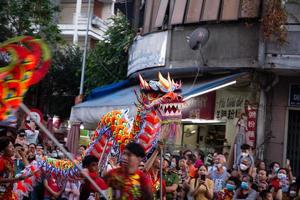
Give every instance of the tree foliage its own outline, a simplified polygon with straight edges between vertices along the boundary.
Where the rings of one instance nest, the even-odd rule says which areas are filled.
[[[46,40],[46,42],[52,45],[56,44],[63,41],[60,35],[60,32],[57,26],[55,21],[56,15],[58,11],[58,6],[54,4],[52,0],[1,0],[0,13],[0,41],[3,41],[7,39],[15,36],[24,35],[30,35],[40,37]]]
[[[68,47],[62,48],[54,53],[51,67],[50,71],[42,81],[38,85],[31,87],[26,96],[25,100],[27,104],[40,109],[45,113],[52,115],[57,115],[63,118],[68,118],[70,113],[71,108],[74,104],[74,99],[78,94],[80,82],[80,74],[82,51],[78,48],[70,46],[66,46]]]
[[[85,92],[86,94],[92,89],[99,86],[109,84],[117,81],[126,79],[127,69],[128,53],[128,49],[133,40],[134,32],[132,28],[124,15],[120,14],[112,18],[112,25],[108,29],[104,36],[104,40],[99,42],[94,49],[90,50],[87,61],[87,66],[85,76]]]

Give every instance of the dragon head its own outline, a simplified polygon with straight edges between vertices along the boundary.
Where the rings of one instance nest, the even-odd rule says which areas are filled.
[[[140,95],[138,98],[138,100],[143,109],[148,110],[157,110],[160,115],[163,119],[168,119],[177,118],[181,116],[181,110],[183,103],[183,99],[180,94],[181,90],[181,82],[176,82],[172,79],[171,79],[169,73],[167,79],[163,77],[159,71],[158,76],[158,81],[151,80],[148,82],[143,79],[141,75],[139,75],[140,85]]]

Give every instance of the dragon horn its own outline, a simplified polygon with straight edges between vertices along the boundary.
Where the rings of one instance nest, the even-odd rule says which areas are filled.
[[[149,89],[149,85],[148,85],[147,81],[144,80],[140,74],[139,75],[140,85],[142,89]]]
[[[170,87],[172,84],[172,82],[170,77],[170,73],[168,71],[168,80]]]
[[[170,88],[170,84],[169,84],[168,80],[165,79],[159,71],[158,75],[160,84],[167,89],[169,89]]]

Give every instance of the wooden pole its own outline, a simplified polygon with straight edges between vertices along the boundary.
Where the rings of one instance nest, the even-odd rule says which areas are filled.
[[[82,167],[75,162],[71,155],[58,141],[43,124],[41,124],[35,117],[34,118],[30,112],[29,108],[23,103],[21,103],[20,107],[37,125],[54,143],[57,147],[58,146],[61,150],[72,163],[78,168],[82,175],[90,181],[90,182],[101,195],[107,199],[106,196],[96,183],[93,180],[83,169]]]
[[[163,181],[163,155],[164,149],[163,151],[164,146],[163,145],[160,149],[160,200],[164,199],[163,198],[163,185],[162,187],[163,183],[162,185]]]
[[[105,143],[105,145],[100,157],[98,164],[99,169],[100,171],[101,164],[105,151],[106,151],[109,140],[109,139],[108,137]]]

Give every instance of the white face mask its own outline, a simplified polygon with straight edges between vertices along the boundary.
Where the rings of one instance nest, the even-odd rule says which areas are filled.
[[[241,155],[243,157],[247,157],[249,154],[250,153],[242,152]]]
[[[222,168],[223,165],[220,163],[215,165],[217,166],[215,167],[219,168]]]
[[[296,191],[290,191],[289,195],[291,196],[289,197],[296,197]]]
[[[284,179],[288,178],[287,177],[287,175],[282,173],[278,173],[277,177],[281,180]]]
[[[240,164],[240,168],[243,172],[244,171],[248,169],[248,166],[242,163]]]

